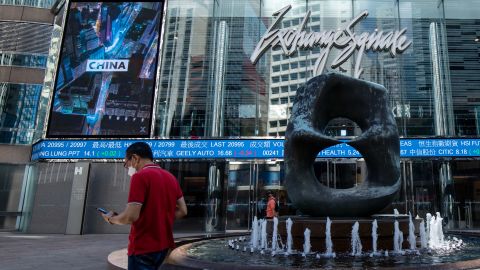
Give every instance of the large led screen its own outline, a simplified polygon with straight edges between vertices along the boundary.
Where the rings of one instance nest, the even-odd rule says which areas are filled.
[[[48,137],[146,137],[150,134],[160,32],[162,20],[163,2],[70,2],[64,32],[47,134]]]

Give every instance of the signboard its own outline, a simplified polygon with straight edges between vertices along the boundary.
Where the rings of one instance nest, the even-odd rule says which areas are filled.
[[[159,46],[160,27],[162,22],[163,2],[82,2],[70,1],[64,31],[61,50],[47,132],[47,137],[68,138],[103,137],[148,137],[150,132]]]
[[[237,139],[235,140],[144,140],[151,146],[155,159],[275,159],[284,157],[283,139]],[[45,159],[123,159],[127,146],[139,140],[45,140],[33,145],[32,160]],[[405,158],[442,157],[480,157],[480,139],[401,139],[400,157]],[[323,150],[318,154],[318,158],[360,158],[361,154],[355,149],[346,144],[340,144]]]
[[[313,70],[315,76],[322,74],[333,48],[341,50],[333,61],[330,67],[334,69],[339,67],[357,52],[356,55],[354,77],[358,79],[364,70],[360,67],[361,61],[364,53],[373,52],[390,52],[391,58],[402,53],[410,46],[412,42],[408,40],[405,34],[407,29],[404,28],[398,31],[383,32],[376,29],[370,33],[366,32],[360,33],[355,33],[354,30],[355,25],[368,16],[368,11],[364,10],[349,22],[341,29],[317,32],[304,30],[307,26],[312,11],[307,11],[298,27],[294,28],[279,28],[283,19],[286,14],[293,6],[288,5],[272,14],[276,18],[258,43],[250,59],[253,64],[257,63],[259,59],[269,48],[274,49],[278,46],[286,56],[294,55],[299,49],[304,50],[312,50],[319,47],[321,51],[318,58],[315,63]]]

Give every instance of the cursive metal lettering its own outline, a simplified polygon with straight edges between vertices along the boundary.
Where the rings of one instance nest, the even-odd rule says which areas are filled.
[[[307,50],[317,47],[322,49],[316,62],[313,69],[315,75],[322,74],[332,48],[341,49],[340,53],[332,62],[331,67],[335,69],[349,59],[355,51],[358,51],[355,63],[354,77],[358,79],[364,70],[359,67],[364,53],[369,51],[376,52],[389,52],[391,57],[404,52],[412,43],[405,35],[406,28],[393,32],[376,31],[371,33],[365,33],[357,34],[353,32],[354,26],[361,20],[368,16],[368,10],[362,12],[354,18],[342,29],[335,31],[308,32],[304,30],[311,15],[311,10],[306,13],[300,25],[295,29],[290,28],[284,29],[278,29],[277,27],[283,19],[286,13],[291,9],[291,4],[273,13],[275,20],[258,43],[250,59],[253,64],[256,64],[261,56],[270,48],[274,48],[280,46],[285,56],[291,56],[295,54],[298,49]]]

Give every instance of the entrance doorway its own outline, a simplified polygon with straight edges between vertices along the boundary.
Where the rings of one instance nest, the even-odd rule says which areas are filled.
[[[321,183],[328,187],[338,189],[345,189],[354,187],[362,182],[366,175],[366,167],[365,163],[363,159],[318,159],[314,164],[314,171],[317,178]]]
[[[251,228],[252,217],[263,218],[265,215],[267,200],[266,195],[267,191],[272,191],[277,199],[281,207],[280,214],[288,212],[288,203],[283,178],[284,180],[283,162],[277,161],[230,161],[226,167],[228,176],[226,185],[227,189],[226,204],[226,230],[230,231],[243,230],[247,230]]]
[[[273,192],[279,204],[279,216],[300,214],[302,213],[296,211],[289,199],[285,186],[285,170],[283,161],[229,161],[226,166],[226,221],[226,231],[250,230],[252,219],[256,216],[264,219],[266,212],[267,199],[266,194],[268,190]],[[325,159],[316,161],[314,168],[317,179],[326,186],[339,189],[350,188],[360,184],[365,177],[366,171],[365,162],[361,159],[339,159],[337,160]]]

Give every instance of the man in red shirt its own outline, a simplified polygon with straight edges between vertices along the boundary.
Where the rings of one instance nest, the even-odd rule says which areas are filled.
[[[266,217],[267,219],[271,219],[278,216],[278,214],[275,208],[275,207],[277,203],[275,198],[273,192],[269,191],[267,193],[268,199],[266,211]]]
[[[176,179],[172,174],[153,163],[153,155],[150,146],[143,142],[135,142],[127,148],[124,165],[131,177],[130,187],[127,206],[124,211],[117,215],[113,212],[102,214],[104,219],[111,224],[131,224],[128,249],[128,270],[158,269],[168,253],[169,249],[174,248],[173,227],[174,219],[184,217],[187,213],[187,208],[179,185]]]

